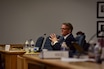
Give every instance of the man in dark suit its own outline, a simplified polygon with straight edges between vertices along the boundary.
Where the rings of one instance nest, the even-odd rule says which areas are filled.
[[[75,49],[73,45],[72,46],[72,42],[76,41],[73,35],[72,36],[73,27],[71,23],[62,23],[61,30],[62,37],[59,38],[61,39],[57,39],[56,34],[54,34],[54,33],[50,35],[50,39],[52,42],[52,46],[53,50],[61,50],[63,46],[62,45],[64,41],[66,45],[65,48],[69,48],[69,49],[72,55],[73,52],[74,54],[76,50]],[[63,37],[65,38],[62,38]]]

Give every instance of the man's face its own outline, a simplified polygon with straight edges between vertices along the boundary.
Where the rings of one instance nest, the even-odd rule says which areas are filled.
[[[62,23],[61,29],[61,33],[64,37],[65,36],[71,32],[71,30],[67,27],[69,26],[67,26],[63,24]]]

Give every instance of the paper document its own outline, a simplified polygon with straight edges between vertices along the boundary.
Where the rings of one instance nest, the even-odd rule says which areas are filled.
[[[95,60],[96,59],[84,58],[61,58],[61,61],[68,62],[81,62],[90,61],[94,62]]]

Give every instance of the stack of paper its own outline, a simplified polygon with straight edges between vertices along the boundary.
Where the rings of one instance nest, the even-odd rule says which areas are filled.
[[[94,62],[95,60],[96,59],[84,58],[61,58],[61,61],[68,62],[81,62],[90,61]]]

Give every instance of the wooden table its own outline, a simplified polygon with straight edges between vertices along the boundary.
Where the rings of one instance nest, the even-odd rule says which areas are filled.
[[[2,60],[4,60],[4,62],[5,66],[4,64],[5,69],[17,69],[17,55],[22,55],[26,52],[22,50],[14,50],[10,51],[0,50],[0,55],[1,53]]]
[[[38,54],[34,55],[28,55],[30,54],[26,55],[20,56],[23,60],[24,58],[24,63],[21,65],[24,67],[18,69],[104,69],[104,62],[103,64],[99,64],[92,62],[64,62],[59,59],[43,59],[39,58]]]

